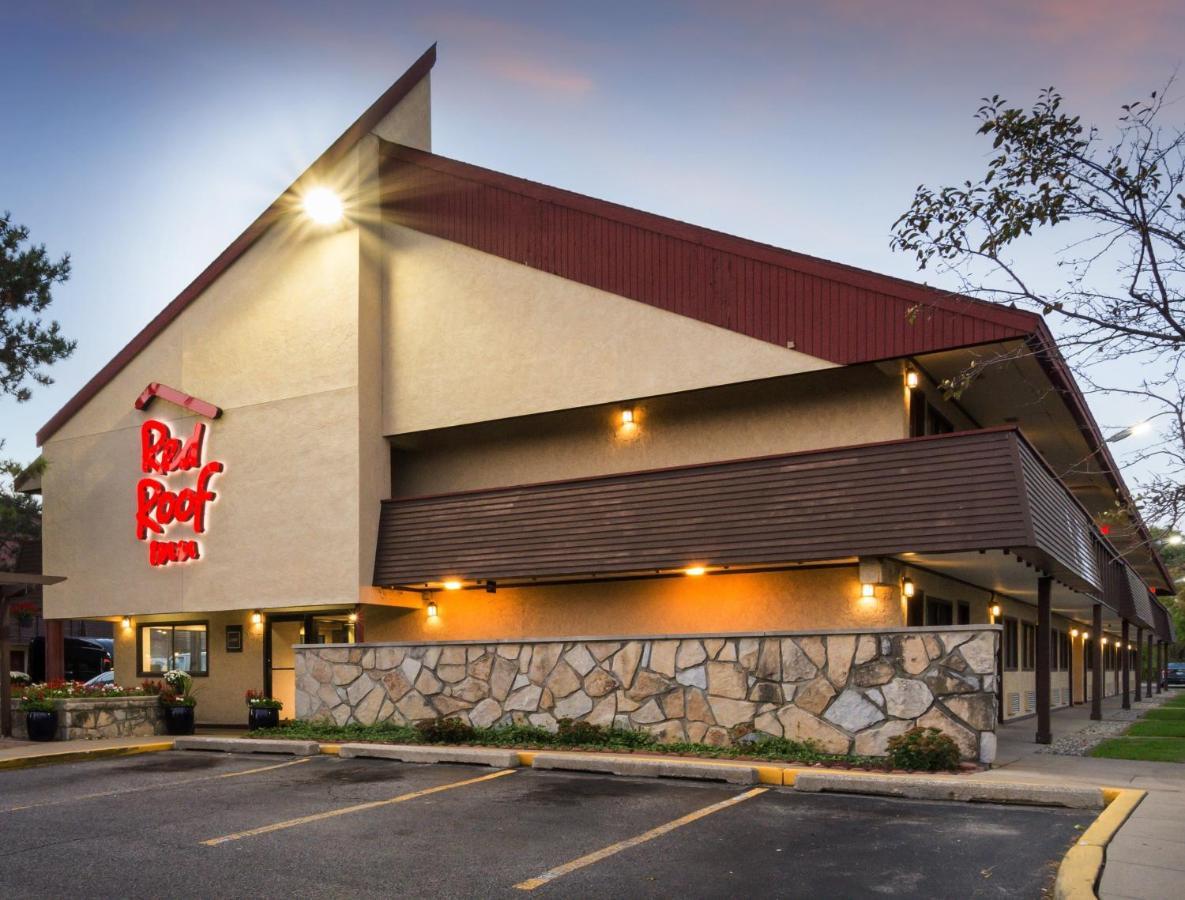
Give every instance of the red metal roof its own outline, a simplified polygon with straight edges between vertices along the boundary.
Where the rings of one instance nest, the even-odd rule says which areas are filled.
[[[1033,335],[1042,320],[1036,315],[751,241],[511,176],[408,147],[384,143],[384,209],[400,224],[565,278],[837,363],[848,364],[901,357]]]

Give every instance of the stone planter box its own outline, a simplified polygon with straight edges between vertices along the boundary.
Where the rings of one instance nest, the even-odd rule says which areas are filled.
[[[118,737],[151,736],[165,733],[158,697],[126,697],[95,699],[58,699],[54,701],[58,714],[58,728],[56,740],[87,739]],[[26,739],[25,717],[19,706],[19,700],[13,703],[13,730],[15,738]]]
[[[916,726],[935,726],[954,738],[964,759],[990,762],[995,756],[997,626],[952,626],[858,632],[805,633],[413,644],[301,645],[296,648],[296,714],[299,719],[327,718],[339,723],[408,722],[453,715],[479,726],[516,723],[555,729],[560,718],[649,731],[664,741],[689,740],[725,746],[752,732],[815,742],[826,752],[884,756],[889,739]]]

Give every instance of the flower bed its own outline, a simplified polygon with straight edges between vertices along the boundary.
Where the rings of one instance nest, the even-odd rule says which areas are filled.
[[[149,736],[162,733],[158,683],[147,681],[138,686],[128,688],[113,684],[88,686],[80,682],[53,681],[48,683],[31,685],[23,689],[14,697],[13,708],[14,737],[27,738],[24,710],[57,711],[57,740],[86,739],[133,736]]]
[[[569,750],[726,759],[742,761],[795,763],[803,765],[885,772],[894,770],[894,761],[888,758],[825,753],[812,741],[798,741],[754,734],[751,739],[723,747],[694,742],[662,742],[647,732],[613,728],[599,728],[580,722],[562,722],[555,733],[541,727],[512,725],[473,729],[458,720],[439,719],[418,723],[414,726],[391,723],[337,725],[319,720],[286,722],[278,728],[253,730],[248,736],[254,738],[402,744],[445,744],[510,748],[525,750]],[[958,770],[979,769],[964,763]]]

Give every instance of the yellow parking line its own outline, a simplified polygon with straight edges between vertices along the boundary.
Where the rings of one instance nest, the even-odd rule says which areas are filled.
[[[311,761],[311,756],[292,761],[233,772],[202,776],[170,782],[149,784],[136,787],[100,792],[31,804],[0,809],[0,814],[14,812],[87,800],[180,786],[208,780],[214,780],[253,774],[291,766]]]
[[[520,890],[529,891],[543,886],[562,876],[590,865],[623,851],[652,840],[678,828],[717,812],[743,802],[766,792],[769,788],[755,788],[735,797],[705,807],[633,837],[610,845],[547,871],[540,875],[517,884],[514,887]]]
[[[383,800],[373,801],[283,821],[202,841],[201,845],[214,846],[249,837],[303,825],[335,817],[368,810],[403,802],[440,792],[491,780],[515,773],[515,769],[504,769],[494,773],[412,792]]]

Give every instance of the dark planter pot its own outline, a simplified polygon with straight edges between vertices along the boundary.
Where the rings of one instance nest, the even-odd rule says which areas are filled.
[[[29,711],[25,712],[27,733],[30,740],[47,742],[55,739],[57,735],[58,717],[56,711]]]
[[[194,706],[166,706],[163,708],[164,714],[164,720],[167,734],[177,736],[192,735],[194,731]]]
[[[272,708],[257,708],[249,707],[248,712],[248,724],[250,729],[273,728],[278,727],[280,710]]]

